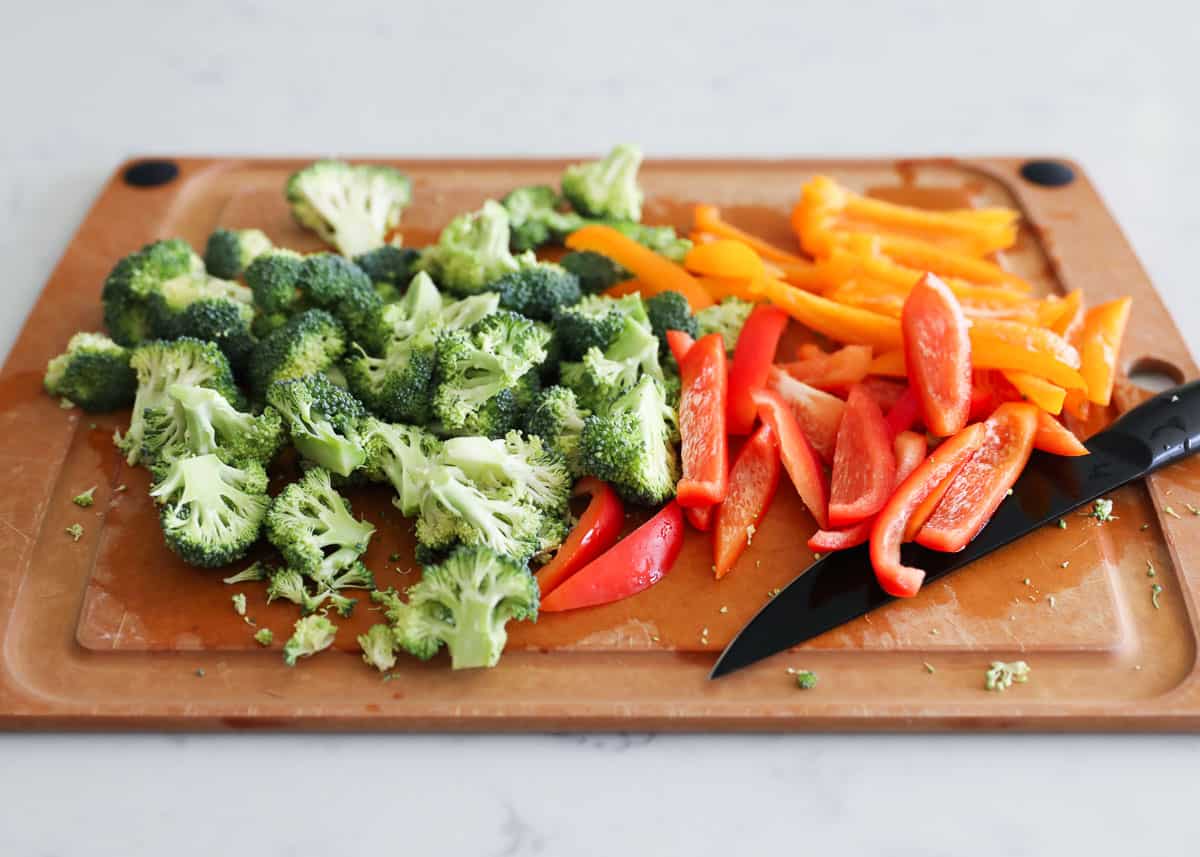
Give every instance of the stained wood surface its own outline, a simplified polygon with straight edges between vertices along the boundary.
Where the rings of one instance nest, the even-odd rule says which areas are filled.
[[[263,228],[277,243],[310,251],[320,243],[289,220],[280,189],[298,160],[182,159],[180,178],[158,189],[132,189],[115,172],[50,279],[0,376],[0,427],[9,488],[0,498],[0,725],[39,728],[568,729],[1193,729],[1200,725],[1200,695],[1195,674],[1200,518],[1163,516],[1161,506],[1200,506],[1200,462],[1190,461],[1113,495],[1120,520],[1107,524],[1072,516],[1065,531],[1051,527],[926,588],[917,598],[895,604],[718,683],[705,681],[715,656],[746,619],[812,559],[803,543],[815,525],[787,484],[733,574],[715,583],[707,537],[691,532],[676,568],[653,589],[618,604],[512,625],[510,646],[497,670],[454,674],[442,658],[425,665],[405,659],[386,683],[357,659],[354,637],[379,617],[364,604],[340,626],[335,652],[285,669],[278,650],[296,616],[291,605],[265,605],[260,584],[225,587],[221,575],[184,566],[162,545],[143,470],[125,467],[110,441],[127,414],[96,417],[62,409],[39,389],[44,365],[77,329],[100,329],[100,283],[117,258],[156,238],[179,235],[200,248],[214,226]],[[1196,377],[1196,365],[1143,270],[1085,176],[1066,188],[1040,189],[1019,179],[1019,160],[925,161],[660,161],[645,165],[646,221],[688,227],[691,202],[712,201],[735,223],[791,247],[787,215],[803,181],[821,171],[858,190],[936,208],[968,204],[1016,206],[1026,219],[1017,246],[1002,259],[1047,294],[1082,286],[1092,303],[1129,293],[1136,298],[1122,366],[1154,365],[1182,378]],[[415,202],[403,219],[406,244],[426,244],[450,217],[521,184],[555,181],[563,161],[394,161],[413,176]],[[410,530],[380,487],[352,492],[355,507],[379,527],[367,559],[382,586],[413,580]],[[992,659],[1029,661],[1033,680],[1002,695],[983,691],[983,672]],[[277,644],[264,652],[229,602],[232,592],[245,591],[256,626],[273,628]],[[785,667],[817,670],[819,688],[798,693]],[[80,510],[69,498],[97,484],[95,506]],[[1140,393],[1126,383],[1117,402],[1128,407]],[[86,529],[78,543],[63,532],[75,521]],[[1164,586],[1157,610],[1151,602],[1151,583]]]

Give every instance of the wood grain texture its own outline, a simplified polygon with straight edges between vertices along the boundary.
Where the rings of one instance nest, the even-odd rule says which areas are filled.
[[[179,234],[199,247],[214,226],[259,226],[277,242],[308,251],[320,245],[288,219],[281,192],[284,179],[301,161],[184,158],[179,180],[158,189],[130,189],[115,173],[56,268],[0,376],[0,419],[9,483],[0,503],[0,724],[10,728],[595,729],[1194,729],[1200,726],[1200,690],[1195,674],[1200,518],[1162,516],[1163,504],[1200,506],[1200,462],[1190,461],[1114,494],[1120,520],[1103,526],[1081,517],[1031,536],[920,593],[737,675],[712,684],[705,679],[716,653],[763,601],[808,563],[804,542],[814,525],[787,486],[734,572],[715,584],[707,539],[691,533],[679,564],[659,586],[621,603],[514,626],[509,650],[496,670],[454,675],[444,661],[403,663],[387,683],[357,660],[353,638],[376,618],[366,609],[341,624],[336,651],[286,670],[277,651],[295,614],[283,605],[264,606],[260,585],[246,585],[251,617],[276,633],[277,647],[260,651],[217,574],[183,566],[162,544],[141,470],[125,468],[109,439],[127,415],[93,417],[62,409],[39,389],[44,365],[77,329],[99,328],[101,280],[117,258],[153,239]],[[1085,177],[1065,188],[1043,189],[1022,182],[1014,159],[911,161],[667,161],[646,163],[647,221],[687,226],[689,202],[715,201],[733,222],[790,245],[787,214],[802,182],[817,171],[876,195],[916,195],[933,208],[953,200],[1017,207],[1028,224],[1004,262],[1048,293],[1082,286],[1093,303],[1127,293],[1136,298],[1122,366],[1153,363],[1182,378],[1196,377],[1196,365],[1137,260]],[[554,181],[562,161],[395,161],[414,178],[415,204],[404,216],[408,244],[428,242],[452,215],[524,183]],[[356,492],[355,506],[380,527],[367,560],[383,585],[405,585],[411,537],[382,490]],[[1031,662],[1034,679],[1004,695],[981,690],[988,661],[1018,657]],[[784,669],[790,665],[816,670],[819,689],[799,694]],[[79,510],[69,498],[96,484],[96,506]],[[1161,609],[1151,605],[1147,561],[1157,568]],[[1139,391],[1126,384],[1117,397],[1122,408],[1134,403]],[[86,528],[78,543],[63,533],[75,521]]]

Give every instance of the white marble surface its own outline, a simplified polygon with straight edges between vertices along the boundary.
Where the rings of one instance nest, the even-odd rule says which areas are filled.
[[[764,3],[662,5],[649,3],[374,4],[209,0],[203,3],[7,3],[0,48],[4,134],[0,134],[0,283],[5,297],[0,350],[6,352],[38,290],[113,164],[130,153],[550,153],[594,151],[620,139],[637,139],[654,154],[1067,153],[1087,165],[1196,349],[1195,246],[1199,234],[1200,15],[1181,3]],[[1157,854],[1193,852],[1199,743],[1192,737],[623,736],[420,737],[0,735],[0,855],[140,855],[429,853],[482,855],[811,853],[893,855]]]

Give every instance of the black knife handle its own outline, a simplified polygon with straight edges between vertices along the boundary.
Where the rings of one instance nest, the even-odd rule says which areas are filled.
[[[1105,431],[1095,436],[1087,445],[1092,448],[1101,448],[1134,461],[1143,468],[1143,474],[1147,474],[1200,450],[1200,379],[1163,392],[1124,414]]]

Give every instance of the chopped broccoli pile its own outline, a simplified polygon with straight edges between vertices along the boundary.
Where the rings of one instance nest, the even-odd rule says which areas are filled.
[[[626,144],[616,146],[603,160],[570,166],[564,172],[562,178],[562,192],[575,210],[586,217],[633,221],[640,221],[643,195],[636,180],[643,155],[638,147]]]
[[[238,230],[216,229],[208,238],[203,259],[207,272],[215,277],[227,280],[237,279],[257,257],[272,249],[272,243],[265,233],[257,229],[246,229]]]
[[[411,199],[411,182],[405,174],[395,168],[379,165],[351,165],[341,161],[323,160],[312,164],[293,174],[287,182],[286,197],[295,221],[314,231],[346,257],[354,257],[382,246],[387,242],[388,233],[398,225],[402,211]]]
[[[566,254],[560,259],[559,264],[578,277],[582,293],[586,295],[598,294],[621,282],[632,278],[632,273],[608,257],[591,251],[573,251]]]
[[[420,264],[440,286],[455,294],[463,296],[480,293],[505,274],[517,270],[520,266],[518,261],[509,251],[510,230],[508,213],[504,206],[492,200],[487,200],[479,211],[458,216],[451,221],[441,233],[437,244],[426,249],[422,254]]]
[[[294,632],[284,645],[283,652],[284,661],[289,666],[294,666],[299,658],[311,656],[331,646],[338,628],[326,617],[319,615],[308,615],[297,620],[294,625]]]
[[[65,397],[89,412],[106,412],[132,404],[137,387],[137,373],[130,365],[130,352],[103,334],[80,332],[71,337],[66,351],[48,362],[43,382],[44,387],[51,396]]]
[[[736,297],[728,297],[720,303],[701,310],[695,316],[698,327],[698,335],[702,336],[714,333],[721,334],[728,354],[734,353],[737,339],[745,322],[755,305]]]
[[[431,658],[444,643],[450,651],[452,667],[456,669],[493,667],[498,662],[507,640],[507,622],[511,620],[537,620],[538,583],[524,564],[486,548],[462,547],[450,554],[441,564],[425,566],[421,580],[407,590],[407,601],[402,601],[394,591],[376,592],[373,597],[383,605],[397,646],[423,661]]]
[[[210,568],[223,566],[243,556],[257,538],[270,501],[267,492],[267,477],[262,465],[252,461],[235,467],[214,454],[177,458],[157,472],[158,479],[150,494],[162,506],[160,521],[168,546],[190,564]]]

